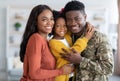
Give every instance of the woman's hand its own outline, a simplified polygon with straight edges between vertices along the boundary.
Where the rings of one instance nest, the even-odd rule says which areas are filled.
[[[73,66],[70,64],[66,64],[62,67],[61,68],[63,71],[63,75],[69,74],[73,72],[74,70],[74,66]]]

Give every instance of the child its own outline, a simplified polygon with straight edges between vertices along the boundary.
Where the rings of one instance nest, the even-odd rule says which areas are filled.
[[[58,12],[54,11],[53,13],[55,17],[54,16],[55,20],[55,23],[53,29],[53,37],[54,38],[50,39],[49,44],[52,54],[55,56],[56,60],[56,68],[60,68],[61,67],[65,64],[69,63],[69,62],[65,60],[61,57],[60,53],[63,53],[62,48],[67,49],[65,50],[70,50],[70,48],[74,48],[76,51],[80,53],[86,48],[88,40],[91,38],[93,31],[94,30],[90,28],[88,31],[87,33],[86,31],[85,37],[81,38],[80,38],[75,42],[73,46],[72,45],[72,41],[68,39],[70,39],[71,39],[69,35],[69,38],[68,37],[66,33],[67,33],[67,29],[66,24],[64,17],[60,14]],[[61,76],[57,76],[55,79],[55,81],[68,81],[69,79],[69,75],[59,75]]]

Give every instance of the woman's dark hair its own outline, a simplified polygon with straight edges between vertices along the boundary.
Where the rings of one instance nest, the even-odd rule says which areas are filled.
[[[52,13],[52,10],[46,5],[37,5],[39,6],[35,6],[32,10],[29,17],[27,22],[25,31],[23,35],[21,44],[20,45],[20,61],[23,62],[24,61],[24,57],[26,50],[27,45],[29,38],[32,34],[37,32],[38,31],[37,26],[37,22],[39,14],[41,14],[45,9],[46,11],[46,9],[51,11]]]
[[[73,11],[74,10],[78,10],[84,14],[85,14],[85,7],[83,3],[79,1],[75,0],[68,2],[65,6],[63,12],[65,17],[66,12]]]

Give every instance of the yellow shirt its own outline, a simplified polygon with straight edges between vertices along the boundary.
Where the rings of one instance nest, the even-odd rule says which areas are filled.
[[[50,49],[52,53],[55,57],[56,59],[56,68],[60,68],[61,67],[65,64],[69,63],[69,62],[62,58],[60,54],[61,53],[65,53],[62,51],[62,47],[63,48],[69,51],[70,51],[69,47],[68,47],[63,43],[60,41],[56,39],[51,39],[49,42]],[[65,37],[70,46],[76,50],[76,51],[80,53],[81,52],[85,49],[87,45],[88,39],[84,37],[82,38],[77,39],[73,46],[72,45],[72,40],[70,36],[71,35],[67,35],[66,33]],[[68,81],[69,77],[68,75],[64,75],[62,76],[63,75],[56,77],[55,81]]]

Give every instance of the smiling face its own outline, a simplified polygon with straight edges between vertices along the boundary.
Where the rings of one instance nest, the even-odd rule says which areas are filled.
[[[45,10],[41,13],[39,14],[37,22],[38,32],[41,34],[47,34],[51,33],[54,23],[53,15],[51,11],[47,9]]]
[[[67,26],[70,31],[75,34],[79,33],[83,28],[85,26],[86,20],[86,15],[81,12],[78,10],[73,10],[66,12],[65,17],[66,15]]]
[[[57,19],[55,23],[54,30],[53,29],[54,33],[54,36],[59,39],[63,39],[65,34],[66,34],[67,30],[66,23],[64,18],[61,17]]]

